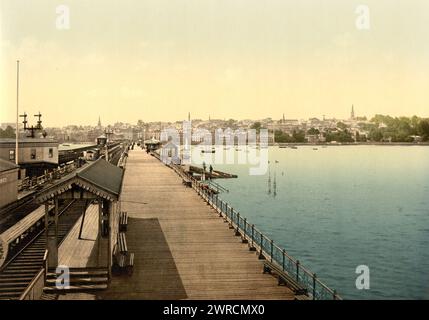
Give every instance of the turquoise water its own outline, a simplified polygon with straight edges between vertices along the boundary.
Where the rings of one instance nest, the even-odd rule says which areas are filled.
[[[296,149],[268,148],[272,183],[276,175],[276,196],[268,191],[268,173],[261,176],[251,176],[246,164],[224,165],[214,164],[214,168],[237,174],[239,179],[217,180],[231,192],[221,194],[222,198],[228,202],[252,223],[296,258],[330,287],[336,289],[345,299],[429,299],[429,147],[409,146],[331,146],[315,150],[309,146],[301,146]],[[355,284],[357,276],[355,272],[357,265],[367,265],[370,270],[370,290],[357,290]]]

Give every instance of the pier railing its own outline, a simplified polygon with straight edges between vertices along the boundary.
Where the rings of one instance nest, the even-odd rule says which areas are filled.
[[[265,235],[236,210],[216,194],[205,184],[184,173],[181,169],[173,165],[173,170],[183,178],[192,180],[192,186],[202,198],[218,212],[235,230],[235,234],[242,237],[247,240],[250,249],[258,252],[260,259],[266,259],[275,264],[290,276],[307,289],[309,298],[316,300],[342,300],[335,290],[330,288],[319,279],[316,274],[311,272],[300,263],[300,261],[289,255],[286,251]]]

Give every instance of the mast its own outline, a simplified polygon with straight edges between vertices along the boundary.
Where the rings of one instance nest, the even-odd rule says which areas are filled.
[[[18,155],[19,148],[18,144],[19,126],[18,128],[19,110],[19,60],[17,60],[17,82],[16,101],[16,129],[15,136],[16,134],[15,145],[15,162],[17,166],[19,164]]]

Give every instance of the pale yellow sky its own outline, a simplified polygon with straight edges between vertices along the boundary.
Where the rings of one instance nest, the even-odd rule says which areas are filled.
[[[356,7],[363,2],[348,0],[174,0],[104,1],[0,0],[1,53],[0,60],[0,122],[15,122],[16,60],[21,60],[20,111],[32,114],[42,111],[45,125],[96,124],[99,114],[103,123],[165,120],[183,120],[190,110],[193,118],[234,118],[238,119],[272,117],[278,119],[285,113],[286,118],[330,117],[347,118],[353,103],[358,115],[388,114],[429,116],[428,90],[429,78],[429,0],[369,0],[364,2],[369,8],[370,30],[356,29]],[[70,8],[70,30],[56,29],[56,7],[63,4]]]

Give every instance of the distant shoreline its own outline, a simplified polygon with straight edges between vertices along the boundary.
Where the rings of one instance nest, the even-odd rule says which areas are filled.
[[[429,142],[412,143],[402,142],[391,142],[393,143],[385,142],[366,142],[348,143],[344,142],[346,143],[274,143],[270,143],[267,145],[272,146],[362,146],[360,145],[367,146],[372,146],[370,145],[377,146],[429,146]]]

